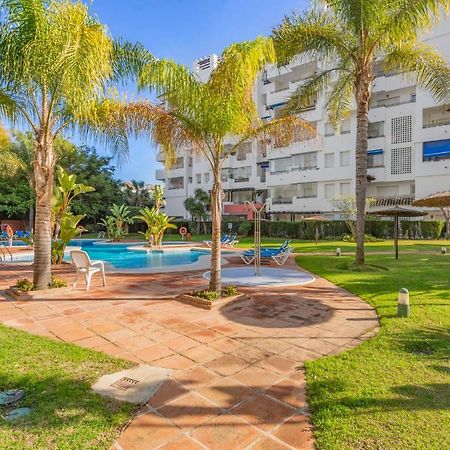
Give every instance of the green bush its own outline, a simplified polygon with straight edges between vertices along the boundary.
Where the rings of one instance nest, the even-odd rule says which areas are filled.
[[[241,222],[238,228],[238,232],[240,236],[241,235],[245,237],[249,235],[253,227],[251,222],[247,220],[245,220]]]
[[[65,280],[56,278],[57,277],[52,277],[49,286],[49,288],[53,289],[54,288],[60,288],[67,287],[67,283]]]
[[[220,293],[216,291],[207,290],[203,290],[199,291],[196,290],[191,293],[192,296],[200,298],[207,300],[212,301],[222,298],[232,297],[239,294],[235,286],[226,286]]]
[[[24,279],[20,279],[12,286],[10,287],[17,289],[22,292],[28,292],[36,290],[36,287],[33,282],[25,278]],[[50,282],[48,286],[50,289],[57,288],[67,287],[67,283],[65,280],[56,278],[57,277],[52,277]]]
[[[25,292],[34,291],[36,288],[35,284],[31,281],[25,278],[24,279],[20,279],[12,286],[10,287],[17,289],[22,292]]]

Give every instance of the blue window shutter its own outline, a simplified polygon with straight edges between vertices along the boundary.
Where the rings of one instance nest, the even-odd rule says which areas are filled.
[[[423,143],[423,159],[444,157],[446,156],[450,156],[450,139],[446,139],[448,140],[431,141]]]

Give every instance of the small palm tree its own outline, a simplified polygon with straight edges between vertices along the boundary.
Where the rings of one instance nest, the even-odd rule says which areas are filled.
[[[159,185],[155,185],[153,189],[152,197],[153,199],[155,208],[159,211],[166,204],[164,196],[164,190],[163,186]]]
[[[142,60],[149,61],[150,57],[141,47],[118,43],[112,40],[104,26],[88,14],[88,7],[80,1],[74,2],[67,0],[1,0],[0,55],[0,115],[13,122],[18,121],[25,123],[33,134],[34,147],[33,164],[33,184],[36,197],[35,233],[33,281],[38,289],[45,289],[51,281],[51,242],[50,203],[56,159],[54,149],[55,139],[66,129],[79,128],[82,132],[101,139],[116,151],[126,151],[127,143],[126,134],[115,119],[115,112],[122,103],[106,98],[105,94],[114,81],[127,77],[136,70]]]
[[[154,141],[159,144],[165,155],[165,164],[169,169],[175,161],[178,152],[200,151],[210,164],[213,177],[213,185],[211,193],[212,243],[210,290],[221,292],[221,265],[220,250],[222,190],[221,177],[222,163],[229,155],[233,154],[242,143],[257,139],[274,138],[287,145],[301,134],[313,134],[313,128],[297,117],[286,117],[282,119],[265,122],[259,119],[253,99],[253,89],[256,78],[266,64],[274,61],[275,55],[272,40],[265,38],[259,38],[254,41],[234,44],[225,50],[217,66],[206,83],[202,83],[196,75],[183,66],[168,60],[163,60],[144,66],[139,78],[139,87],[144,88],[156,89],[157,94],[164,95],[170,108],[157,107],[150,103],[137,103],[129,106],[128,115],[135,114],[132,129],[150,132]],[[226,146],[224,141],[233,135],[235,140],[233,144]]]
[[[114,204],[111,208],[109,213],[112,213],[105,218],[101,220],[100,224],[105,227],[109,239],[113,241],[119,241],[125,237],[128,233],[128,225],[134,223],[133,219],[130,215],[130,210],[128,206],[124,205],[118,205]]]
[[[319,61],[328,63],[328,67],[319,71],[312,76],[293,94],[286,107],[286,113],[299,112],[309,105],[311,100],[326,88],[331,86],[331,92],[326,100],[330,122],[336,126],[344,116],[351,113],[353,98],[356,102],[357,131],[356,142],[356,239],[357,243],[356,264],[364,265],[365,214],[367,181],[368,117],[375,63],[380,62],[388,72],[394,70],[405,76],[416,75],[418,85],[430,91],[438,101],[444,101],[450,97],[450,70],[444,59],[431,47],[419,41],[420,36],[438,20],[442,12],[448,12],[449,0],[410,0],[394,1],[366,0],[317,0],[318,6],[305,14],[286,17],[282,24],[272,32],[279,64],[286,64],[299,55],[303,55]]]
[[[197,222],[197,234],[200,234],[200,225],[202,222],[205,234],[206,234],[206,228],[205,221],[208,217],[210,206],[210,198],[209,194],[201,189],[196,189],[193,196],[187,198],[184,202],[184,206],[186,210],[191,216],[193,220]]]
[[[140,220],[146,223],[147,229],[145,233],[140,232],[145,236],[151,247],[156,246],[161,246],[165,231],[168,229],[176,229],[177,227],[175,224],[171,223],[172,218],[169,217],[164,213],[158,210],[156,206],[152,208],[144,208],[139,211],[140,215],[134,217],[134,219]]]

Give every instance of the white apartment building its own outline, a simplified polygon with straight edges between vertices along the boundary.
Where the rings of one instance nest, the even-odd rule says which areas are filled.
[[[338,215],[329,201],[340,194],[353,194],[355,190],[355,161],[356,119],[354,110],[351,117],[343,121],[338,133],[328,124],[325,106],[327,92],[323,92],[301,116],[317,128],[318,139],[298,142],[287,147],[277,148],[272,144],[247,143],[241,146],[237,154],[229,157],[223,165],[224,215],[247,215],[243,202],[254,199],[266,202],[266,211],[271,220],[290,220],[319,213],[334,217]],[[414,78],[383,72],[380,67],[375,69],[376,77],[373,84],[373,96],[369,115],[368,196],[376,199],[379,204],[409,204],[415,198],[420,198],[437,191],[450,189],[450,104],[438,105],[429,94],[416,86]],[[322,68],[320,61],[307,61],[300,59],[282,68],[268,66],[256,82],[254,95],[260,117],[267,120],[276,117],[287,100],[300,84],[316,71]],[[165,182],[168,215],[188,218],[182,202],[198,188],[208,191],[212,188],[212,178],[208,162],[199,154],[183,152],[170,172],[163,169],[156,170],[156,179]],[[433,46],[450,62],[450,19],[441,23],[424,41]],[[193,68],[201,80],[206,81],[219,60],[215,54],[195,61]],[[157,160],[163,161],[162,155],[158,153]]]

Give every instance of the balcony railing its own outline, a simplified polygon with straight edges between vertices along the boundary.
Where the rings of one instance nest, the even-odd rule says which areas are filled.
[[[242,182],[247,182],[249,181],[249,177],[238,177],[240,178],[236,178],[233,180],[237,183]]]
[[[416,103],[416,99],[414,98],[413,98],[406,101],[403,101],[389,104],[381,104],[371,105],[369,109],[371,109],[370,110],[384,107],[388,107],[387,108],[401,105],[406,104],[412,103]]]
[[[274,205],[281,204],[292,204],[293,202],[292,196],[291,198],[286,197],[284,198],[276,198],[272,199],[271,203]]]
[[[449,119],[445,119],[441,121],[437,121],[433,123],[424,123],[423,126],[424,130],[426,128],[430,128],[442,126],[450,125],[450,117]]]
[[[183,189],[184,187],[184,185],[180,184],[182,185],[176,185],[170,186],[169,184],[168,190],[176,190]]]

